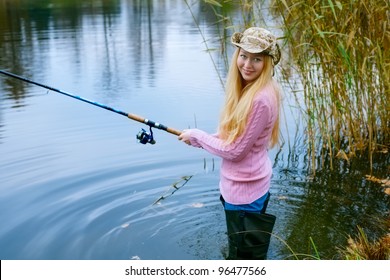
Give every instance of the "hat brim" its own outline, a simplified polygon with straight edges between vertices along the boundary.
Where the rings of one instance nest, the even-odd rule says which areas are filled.
[[[272,57],[274,65],[278,64],[280,60],[281,56],[281,53],[279,45],[275,42],[274,44],[269,44],[264,47],[262,47],[259,45],[252,43],[242,43],[241,40],[243,36],[243,33],[239,32],[234,32],[231,38],[231,43],[237,47],[238,47],[248,52],[253,53],[263,53],[268,55]]]

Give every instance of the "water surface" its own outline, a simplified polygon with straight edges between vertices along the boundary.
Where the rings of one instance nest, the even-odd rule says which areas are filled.
[[[116,114],[39,87],[0,75],[0,221],[0,259],[224,259],[227,250],[224,212],[219,202],[218,177],[220,160],[199,149],[188,147],[166,132],[154,130],[156,145],[144,145],[137,143],[135,136],[143,125]],[[215,131],[223,95],[223,89],[199,31],[184,1],[47,1],[0,1],[0,68],[42,83],[107,105],[123,111],[133,113],[178,129],[197,127],[210,132]],[[270,151],[274,166],[269,212],[278,216],[268,258],[275,259],[289,258],[291,253],[281,240],[288,243],[296,252],[309,253],[309,237],[313,238],[323,258],[334,258],[336,246],[345,245],[346,235],[354,232],[357,224],[364,224],[375,234],[380,232],[376,226],[388,209],[389,201],[380,188],[363,179],[369,171],[362,165],[350,167],[342,165],[333,172],[322,170],[313,182],[307,174],[307,156],[304,148],[291,149],[286,143],[281,150]],[[220,30],[206,5],[193,4],[192,8],[203,32],[209,38],[215,38]],[[283,126],[284,139],[294,138],[296,123],[290,116],[290,104],[285,103],[287,117]],[[193,177],[176,192],[172,185],[182,186],[185,176]],[[209,46],[219,49],[218,43],[210,39]],[[155,204],[156,200],[174,191],[172,195]],[[380,176],[386,168],[378,167]],[[223,73],[224,65],[217,64]],[[214,51],[215,61],[220,61]]]

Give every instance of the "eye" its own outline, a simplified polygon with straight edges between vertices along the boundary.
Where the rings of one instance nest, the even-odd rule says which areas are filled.
[[[240,58],[245,59],[248,57],[244,54],[240,54]]]
[[[257,57],[253,59],[255,60],[253,61],[257,62],[261,62],[263,59],[261,57]]]

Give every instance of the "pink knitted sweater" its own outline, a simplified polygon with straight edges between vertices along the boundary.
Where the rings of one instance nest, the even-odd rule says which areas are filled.
[[[272,172],[272,165],[268,155],[268,146],[274,124],[279,113],[278,108],[277,101],[272,84],[257,92],[253,102],[253,106],[248,119],[246,128],[242,135],[237,138],[234,142],[225,146],[223,140],[219,139],[217,135],[211,135],[199,129],[190,129],[190,139],[191,145],[202,148],[213,154],[222,158],[220,177],[220,191],[224,199],[229,203],[237,205],[240,204],[249,204],[266,194],[270,187],[270,183]]]

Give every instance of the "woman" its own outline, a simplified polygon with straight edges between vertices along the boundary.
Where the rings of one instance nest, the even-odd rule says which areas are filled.
[[[226,93],[226,98],[219,125],[218,133],[213,135],[197,129],[184,130],[178,139],[192,146],[202,148],[213,154],[222,158],[220,181],[221,199],[225,209],[229,240],[229,259],[265,259],[275,218],[274,216],[265,214],[269,196],[270,181],[272,173],[272,165],[268,155],[268,148],[278,143],[280,90],[277,82],[273,79],[274,67],[280,60],[280,50],[275,36],[265,29],[257,27],[252,27],[241,33],[234,33],[230,41],[237,47],[233,55],[232,61],[227,78]]]

